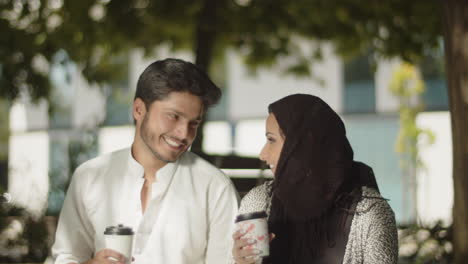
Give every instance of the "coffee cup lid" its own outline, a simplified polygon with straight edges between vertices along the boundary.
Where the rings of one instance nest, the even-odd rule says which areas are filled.
[[[259,212],[254,212],[243,214],[237,216],[235,221],[236,223],[242,221],[253,219],[262,218],[266,218],[267,216],[266,212],[264,211],[257,211]]]
[[[104,234],[107,235],[133,235],[134,233],[131,227],[127,227],[121,224],[116,225],[118,226],[110,226],[106,227]]]

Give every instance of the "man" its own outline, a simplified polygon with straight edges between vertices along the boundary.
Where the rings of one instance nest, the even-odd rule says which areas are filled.
[[[215,264],[224,263],[229,259],[231,239],[230,235],[237,210],[237,194],[230,180],[219,170],[188,150],[196,135],[202,117],[208,108],[219,100],[221,92],[205,73],[191,63],[176,59],[166,59],[149,65],[139,78],[132,110],[136,128],[132,146],[88,161],[76,169],[61,212],[52,253],[57,264],[77,263],[98,264],[121,264],[129,261],[117,252],[105,248],[104,233],[106,226],[121,224],[132,227],[135,232],[133,251],[133,263],[182,264],[193,264],[200,263]]]

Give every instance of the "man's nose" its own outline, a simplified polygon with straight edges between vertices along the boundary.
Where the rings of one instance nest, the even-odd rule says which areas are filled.
[[[189,125],[184,123],[185,122],[180,122],[177,126],[176,130],[176,134],[179,139],[182,140],[187,138],[190,130]]]

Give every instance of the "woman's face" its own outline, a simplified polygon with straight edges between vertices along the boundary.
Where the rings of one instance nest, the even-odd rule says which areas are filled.
[[[284,142],[284,138],[277,121],[274,115],[270,113],[266,121],[266,142],[260,154],[260,159],[268,164],[272,171],[275,173],[277,165],[280,155]]]

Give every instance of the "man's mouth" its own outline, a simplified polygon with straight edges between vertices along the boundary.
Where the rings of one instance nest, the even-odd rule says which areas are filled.
[[[166,136],[162,138],[164,139],[164,140],[170,147],[177,148],[181,148],[186,146],[186,143],[182,142],[184,141],[178,140],[177,139],[170,137]]]

